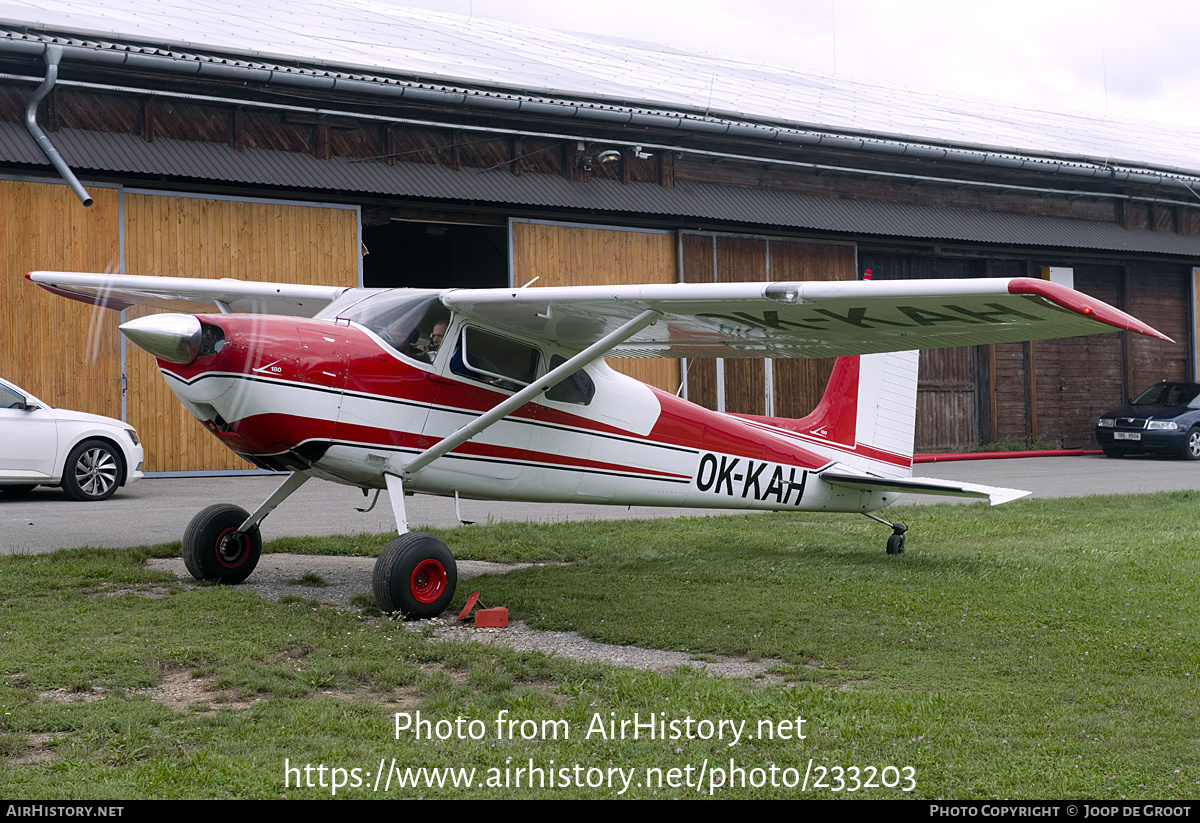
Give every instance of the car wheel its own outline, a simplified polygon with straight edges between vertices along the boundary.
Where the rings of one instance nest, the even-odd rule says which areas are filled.
[[[378,607],[385,612],[400,612],[407,617],[422,619],[436,617],[444,611],[452,599],[457,584],[457,569],[453,555],[443,542],[426,533],[412,532],[400,536],[388,544],[378,558],[373,575],[373,588]]]
[[[1200,460],[1200,427],[1194,427],[1189,430],[1186,442],[1181,454],[1184,459],[1191,460]]]
[[[115,447],[101,440],[88,440],[79,444],[70,452],[65,465],[62,480],[62,488],[67,495],[78,501],[100,501],[111,497],[118,487],[122,474],[121,459]]]
[[[245,533],[237,534],[237,528],[250,516],[243,508],[228,504],[215,504],[199,512],[187,526],[182,542],[182,555],[188,572],[197,580],[218,582],[231,585],[242,582],[253,572],[261,556],[261,536],[257,525]]]
[[[1106,457],[1113,458],[1122,458],[1126,453],[1122,450],[1106,446],[1102,447],[1103,453]]]

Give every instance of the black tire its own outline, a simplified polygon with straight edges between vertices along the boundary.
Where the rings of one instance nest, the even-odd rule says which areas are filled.
[[[438,616],[446,609],[453,597],[457,582],[457,568],[453,555],[443,542],[426,533],[412,532],[400,536],[388,544],[379,556],[373,572],[373,588],[377,605],[384,613],[399,612],[408,618],[424,619]]]
[[[0,485],[0,491],[11,495],[18,496],[26,495],[31,492],[36,488],[36,484],[24,484],[22,485]]]
[[[197,580],[234,584],[242,582],[253,572],[261,555],[261,535],[257,526],[235,538],[237,528],[247,519],[248,513],[242,508],[228,504],[217,504],[200,511],[189,523],[182,540],[182,555],[189,573]]]
[[[1107,446],[1105,446],[1101,448],[1106,457],[1117,459],[1122,458],[1125,454],[1126,451]]]
[[[1184,446],[1181,451],[1181,455],[1184,459],[1193,461],[1200,460],[1200,427],[1192,427],[1187,434],[1187,439]]]
[[[905,535],[901,534],[892,534],[887,541],[887,555],[899,555],[904,553]]]
[[[121,483],[124,473],[122,458],[118,449],[105,441],[97,440],[86,440],[76,446],[70,453],[65,464],[61,483],[63,491],[70,497],[79,501],[102,501],[112,496]]]

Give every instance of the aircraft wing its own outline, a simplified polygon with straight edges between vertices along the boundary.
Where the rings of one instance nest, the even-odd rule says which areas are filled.
[[[239,312],[311,317],[339,296],[346,288],[220,279],[209,279],[66,272],[33,271],[25,277],[55,294],[119,311],[134,305],[145,305],[184,313],[211,313],[228,310]]]
[[[826,471],[818,475],[826,482],[834,485],[869,491],[895,491],[905,493],[987,498],[992,506],[1030,495],[1030,491],[928,478],[884,478],[831,471]]]
[[[743,357],[810,358],[1065,337],[1123,329],[1167,340],[1163,334],[1122,311],[1078,291],[1036,278],[995,279],[646,285],[450,290],[441,294],[444,305],[496,330],[555,341],[568,348],[581,350],[647,309],[662,313],[658,321],[615,346],[609,354],[620,357]]]

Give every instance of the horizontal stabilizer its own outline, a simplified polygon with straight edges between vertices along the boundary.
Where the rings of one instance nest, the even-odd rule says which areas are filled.
[[[987,498],[992,506],[1030,495],[1029,491],[976,484],[927,478],[915,478],[903,479],[875,477],[826,471],[820,475],[821,479],[833,485],[869,491],[893,491],[907,493]]]

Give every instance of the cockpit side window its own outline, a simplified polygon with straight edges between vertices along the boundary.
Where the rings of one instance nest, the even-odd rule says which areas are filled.
[[[450,368],[453,373],[515,392],[538,378],[541,362],[541,351],[527,344],[505,338],[477,328],[468,326],[463,328],[456,351],[451,361]]]

